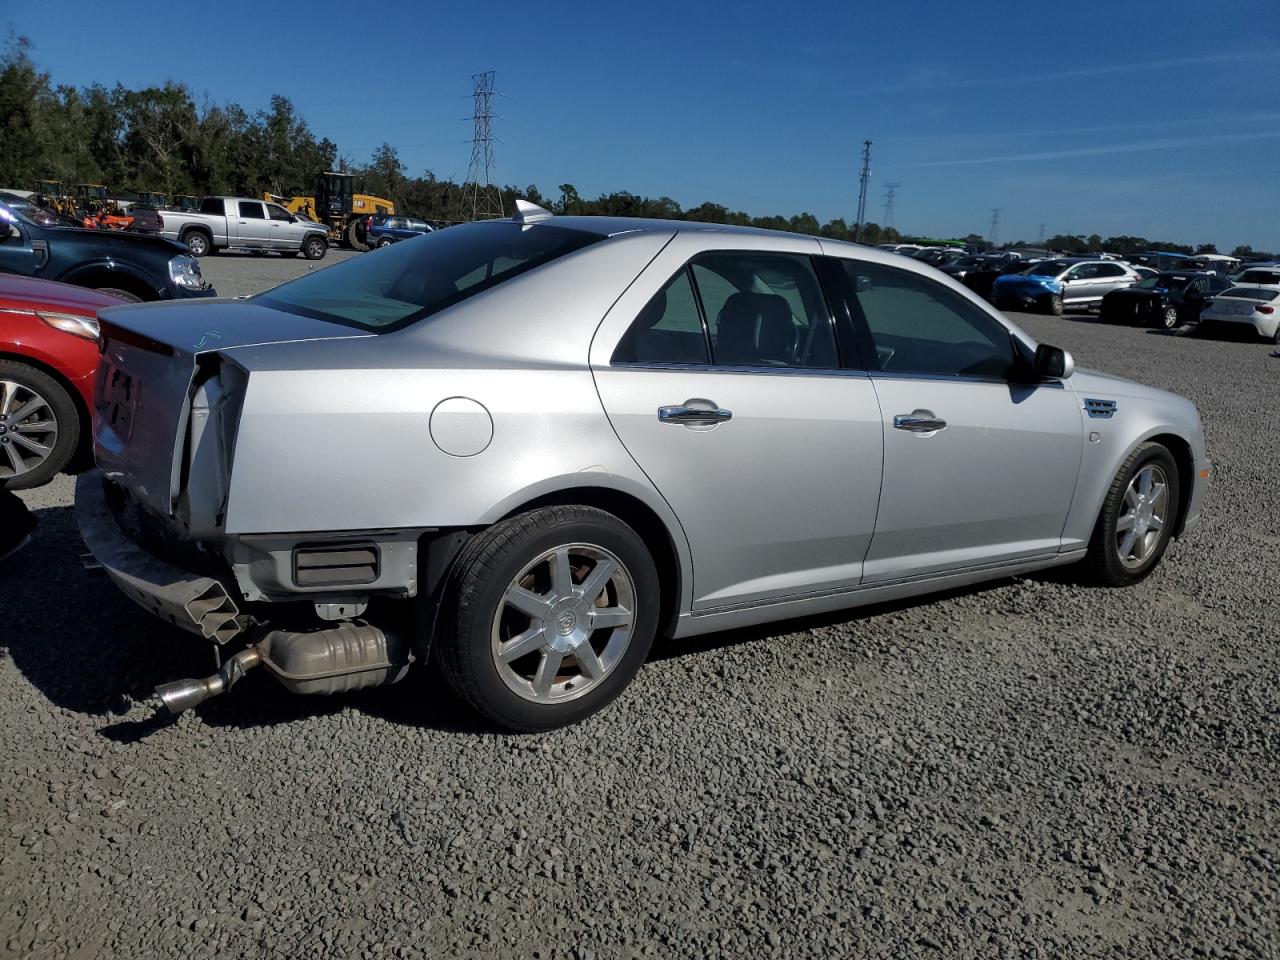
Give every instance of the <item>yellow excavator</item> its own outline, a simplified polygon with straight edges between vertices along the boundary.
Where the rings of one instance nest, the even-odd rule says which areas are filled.
[[[301,196],[283,197],[264,192],[264,200],[282,205],[292,213],[326,225],[332,241],[360,250],[365,250],[364,220],[370,215],[395,213],[394,203],[384,198],[354,192],[354,174],[329,171],[320,175],[315,196]]]

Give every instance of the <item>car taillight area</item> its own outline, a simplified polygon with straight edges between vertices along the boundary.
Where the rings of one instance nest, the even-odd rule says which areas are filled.
[[[176,516],[188,536],[202,538],[218,536],[223,528],[235,443],[248,375],[242,368],[216,353],[200,355],[193,382],[177,491]]]

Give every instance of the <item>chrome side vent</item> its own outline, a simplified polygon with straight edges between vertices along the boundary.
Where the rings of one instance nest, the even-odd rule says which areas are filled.
[[[1096,419],[1111,419],[1115,413],[1117,406],[1116,401],[1090,398],[1085,398],[1084,403],[1084,408],[1089,417]]]
[[[295,548],[293,552],[293,574],[295,585],[302,587],[323,587],[367,584],[377,581],[380,575],[380,554],[377,545],[372,543],[352,542],[348,543],[310,544]]]

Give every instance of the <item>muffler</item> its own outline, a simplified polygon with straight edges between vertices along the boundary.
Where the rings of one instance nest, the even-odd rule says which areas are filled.
[[[409,645],[400,637],[363,622],[347,621],[326,629],[304,632],[276,630],[228,659],[217,673],[205,678],[175,681],[156,687],[156,693],[171,714],[177,714],[227,690],[251,668],[264,665],[286,689],[299,694],[321,694],[342,692],[399,681],[407,672],[410,662]]]

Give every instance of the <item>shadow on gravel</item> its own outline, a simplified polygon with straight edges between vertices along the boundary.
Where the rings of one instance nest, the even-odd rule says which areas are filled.
[[[1007,586],[1018,578],[1003,578],[921,596],[817,615],[681,639],[658,637],[648,659],[652,662],[692,655],[802,632],[843,624],[854,624],[864,620],[953,598],[977,595]]]
[[[51,704],[80,714],[122,718],[102,728],[101,735],[119,742],[137,742],[168,727],[174,720],[162,710],[144,719],[122,719],[140,704],[151,703],[155,686],[174,679],[206,676],[214,670],[212,652],[203,642],[177,629],[165,627],[125,598],[104,575],[85,572],[79,560],[83,549],[70,506],[36,510],[40,525],[32,544],[0,570],[0,620],[7,628],[2,642],[17,668]],[[297,696],[283,691],[262,669],[250,673],[228,693],[205,702],[194,710],[204,723],[214,727],[252,728],[287,724],[350,709],[399,725],[464,733],[495,733],[464,704],[434,667],[423,670],[419,664],[400,684],[331,696]],[[997,580],[919,599],[901,601],[679,640],[659,638],[649,658],[656,661],[698,654],[836,624],[851,623],[949,597],[971,595],[1006,586],[1010,580]]]
[[[24,677],[53,705],[76,713],[107,718],[128,713],[135,704],[150,702],[156,685],[175,679],[206,676],[215,669],[211,648],[198,639],[175,628],[166,628],[122,595],[103,574],[86,572],[79,561],[83,548],[70,506],[35,510],[40,525],[30,546],[0,568],[0,645]],[[435,670],[413,669],[401,684],[329,697],[291,696],[262,671],[252,672],[229,693],[196,707],[196,713],[210,726],[251,727],[289,723],[350,708],[398,724],[463,732],[487,732]],[[102,729],[103,735],[119,741],[135,741],[166,727],[172,719],[165,713],[142,721],[124,720]]]

